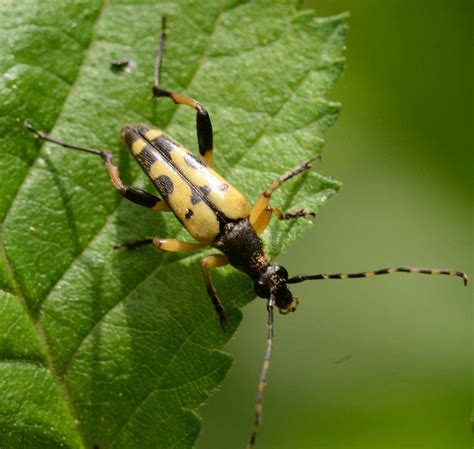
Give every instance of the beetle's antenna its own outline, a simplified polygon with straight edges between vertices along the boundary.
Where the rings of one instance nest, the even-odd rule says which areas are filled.
[[[286,281],[287,284],[293,284],[302,282],[308,280],[317,280],[340,279],[363,278],[371,277],[379,275],[392,274],[398,272],[416,274],[439,275],[444,275],[462,278],[465,286],[468,282],[468,278],[467,274],[463,272],[445,269],[420,268],[416,267],[393,267],[389,268],[385,268],[372,271],[353,273],[322,274],[308,275],[298,275],[291,278]]]
[[[258,384],[255,409],[255,416],[249,441],[247,445],[247,449],[253,449],[255,446],[256,436],[261,424],[264,395],[264,391],[266,386],[269,372],[269,368],[272,355],[273,337],[273,309],[275,301],[273,293],[267,301],[267,310],[268,314],[267,325],[267,345],[265,353],[264,360]]]

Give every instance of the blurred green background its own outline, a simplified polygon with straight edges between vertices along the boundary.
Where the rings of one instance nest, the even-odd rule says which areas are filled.
[[[304,3],[322,16],[350,11],[346,72],[330,96],[343,104],[340,120],[327,136],[324,158],[317,170],[343,181],[344,188],[321,212],[308,235],[279,259],[292,274],[367,270],[393,265],[419,265],[460,269],[474,276],[472,228],[473,130],[473,48],[472,43],[473,1],[403,0],[323,0]],[[465,289],[459,279],[400,275],[363,280],[316,282],[298,285],[292,290],[301,298],[300,309],[289,317],[276,316],[275,350],[265,404],[263,428],[256,447],[263,449],[362,448],[471,448],[471,361],[472,285]],[[253,417],[255,391],[265,345],[265,309],[262,301],[255,301],[244,310],[244,320],[227,350],[235,356],[235,363],[222,388],[201,411],[204,418],[203,430],[198,449],[243,449]]]

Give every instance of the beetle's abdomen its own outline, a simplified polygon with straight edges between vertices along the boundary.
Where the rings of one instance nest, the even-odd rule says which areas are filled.
[[[121,135],[123,140],[144,171],[154,184],[163,199],[190,234],[198,241],[208,243],[213,242],[223,227],[227,222],[247,217],[249,213],[247,202],[242,194],[196,156],[171,138],[161,130],[145,125],[131,125],[122,128]]]

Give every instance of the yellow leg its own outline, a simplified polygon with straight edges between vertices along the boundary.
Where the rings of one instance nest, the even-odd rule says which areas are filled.
[[[152,208],[152,210],[162,212],[166,212],[170,211],[169,206],[163,201],[158,201]]]
[[[266,207],[262,212],[258,218],[255,223],[252,224],[252,225],[254,229],[257,234],[258,235],[262,234],[267,227],[270,221],[272,214],[272,210],[270,207]]]
[[[313,161],[321,158],[317,156],[290,170],[280,177],[273,181],[271,185],[257,200],[250,214],[249,220],[251,225],[255,227],[255,225],[259,220],[262,213],[265,213],[265,209],[268,207],[271,196],[284,182],[299,174],[303,173],[310,169]]]
[[[224,266],[228,264],[229,262],[226,256],[219,254],[208,256],[201,260],[201,266],[207,290],[211,300],[216,312],[219,317],[221,327],[225,330],[226,318],[224,309],[218,297],[210,276],[209,269]]]
[[[213,132],[211,120],[207,111],[198,101],[183,94],[167,90],[161,86],[161,69],[166,41],[166,16],[162,15],[162,26],[158,48],[154,68],[154,83],[152,91],[154,97],[169,97],[175,104],[184,105],[193,108],[196,112],[196,130],[199,150],[201,157],[208,166],[212,167],[213,163]]]
[[[114,249],[124,248],[129,249],[133,249],[142,246],[151,244],[157,248],[167,251],[174,252],[184,252],[193,251],[199,249],[203,247],[208,246],[206,243],[186,242],[173,239],[164,239],[157,237],[152,238],[147,238],[131,242],[115,245]]]
[[[186,252],[193,251],[209,245],[203,243],[187,242],[181,241],[174,239],[163,239],[155,237],[152,240],[153,245],[157,248],[167,251],[172,252]]]
[[[295,218],[303,217],[307,218],[311,217],[315,217],[315,212],[308,212],[303,209],[291,212],[284,212],[280,209],[267,206],[262,212],[256,221],[253,225],[254,229],[258,235],[262,234],[268,226],[272,215],[274,215],[280,220],[285,220]]]
[[[41,131],[38,131],[29,124],[24,122],[24,127],[33,133],[39,139],[52,143],[61,147],[96,155],[102,158],[104,162],[114,188],[126,199],[139,205],[158,211],[170,211],[168,205],[161,199],[141,189],[124,184],[121,179],[118,167],[114,164],[112,153],[91,148],[79,146],[60,141],[47,135]]]
[[[139,188],[125,185],[122,181],[120,177],[119,169],[113,162],[111,153],[102,152],[102,157],[104,160],[107,171],[114,187],[120,193],[127,199],[135,203],[145,207],[148,207],[156,211],[166,212],[170,210],[166,202],[159,198]]]

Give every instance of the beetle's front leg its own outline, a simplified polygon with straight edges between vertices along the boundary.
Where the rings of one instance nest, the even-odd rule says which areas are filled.
[[[257,219],[252,225],[258,235],[262,234],[264,230],[268,227],[272,215],[273,215],[280,220],[285,220],[303,217],[308,219],[309,218],[313,218],[317,215],[313,212],[309,212],[304,209],[300,209],[295,211],[287,212],[283,212],[281,209],[267,206]]]
[[[207,290],[211,300],[216,312],[219,317],[221,327],[225,329],[227,318],[224,309],[215,289],[212,282],[209,271],[209,268],[213,268],[220,267],[227,265],[229,262],[226,256],[219,254],[214,254],[206,257],[201,260],[201,266]]]
[[[174,252],[187,252],[192,251],[208,246],[207,244],[192,242],[186,242],[175,239],[167,239],[156,237],[151,238],[146,238],[130,242],[126,242],[118,245],[114,245],[114,249],[124,248],[129,250],[134,249],[141,246],[148,245],[152,245],[157,248],[167,251]]]
[[[269,188],[264,192],[260,196],[255,203],[251,211],[249,219],[250,223],[258,234],[260,234],[265,230],[269,223],[272,214],[281,220],[302,217],[313,217],[315,216],[314,212],[309,212],[303,209],[291,212],[284,212],[277,208],[270,207],[269,204],[272,194],[285,182],[292,178],[309,170],[313,162],[320,159],[320,155],[313,158],[295,167],[273,181]]]

